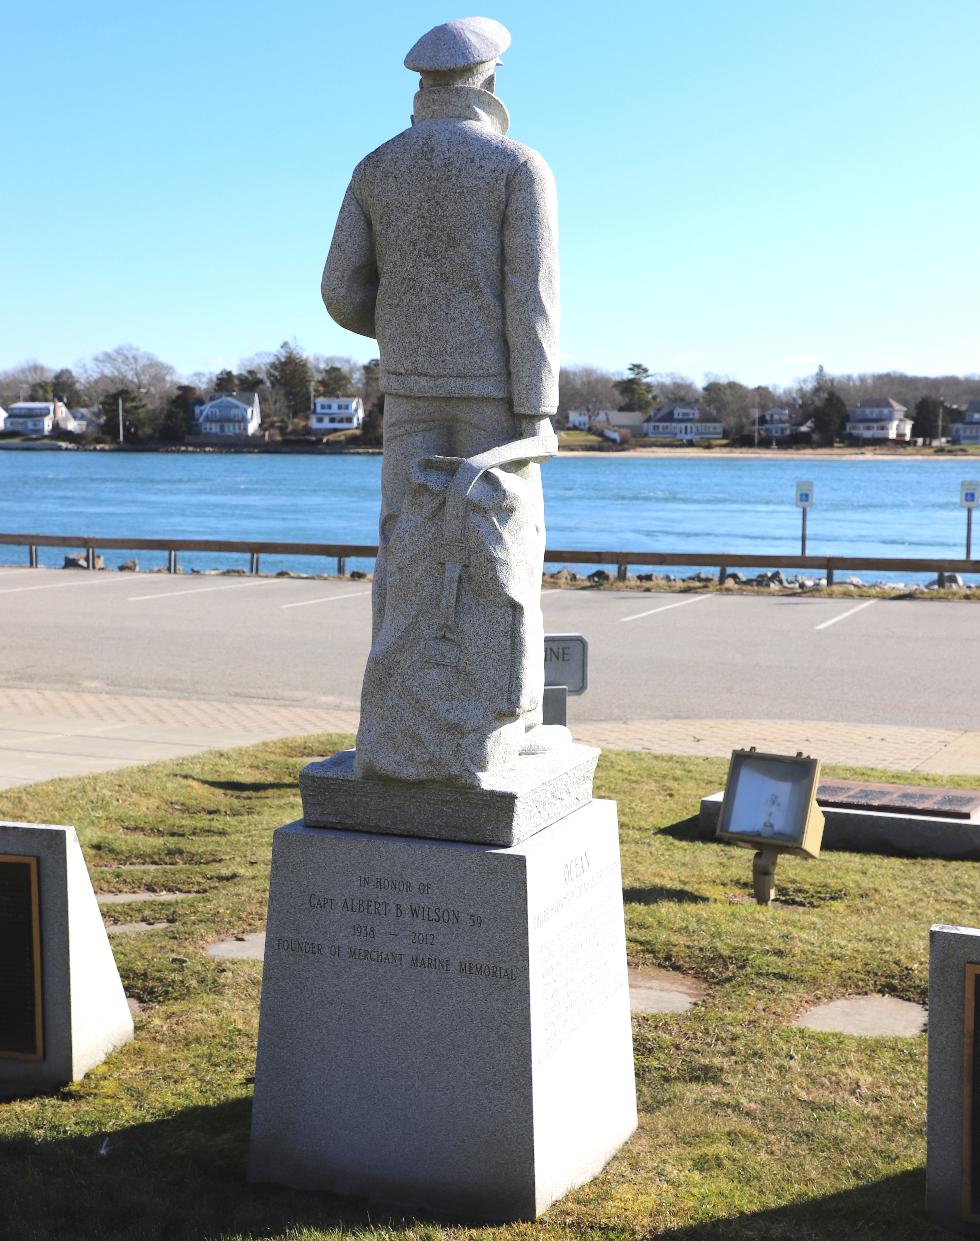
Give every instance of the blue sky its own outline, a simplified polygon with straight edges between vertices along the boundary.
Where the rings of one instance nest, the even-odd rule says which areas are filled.
[[[511,135],[543,151],[558,179],[562,227],[563,357],[619,370],[638,359],[654,370],[725,374],[749,383],[786,383],[823,363],[832,372],[895,369],[933,374],[980,371],[980,246],[977,242],[980,2],[972,0],[711,0],[526,4],[503,0],[481,11],[504,22],[514,34],[497,86],[512,115]],[[417,79],[400,64],[410,44],[434,23],[468,13],[432,3],[220,0],[171,0],[166,4],[37,0],[8,10],[0,142],[6,174],[0,201],[0,369],[32,357],[58,367],[123,342],[134,342],[186,372],[219,368],[294,338],[309,352],[370,358],[372,344],[333,325],[319,301],[319,276],[349,172],[360,157],[406,125]]]

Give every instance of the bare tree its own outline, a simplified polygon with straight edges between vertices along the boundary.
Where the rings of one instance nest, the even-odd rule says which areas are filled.
[[[701,390],[697,384],[686,376],[672,372],[651,374],[650,381],[654,384],[657,394],[657,400],[661,402],[690,402],[697,401],[701,396]]]
[[[614,384],[614,376],[608,371],[587,365],[561,367],[559,379],[559,414],[564,422],[571,410],[584,410],[591,415],[603,409],[617,409],[621,398]]]
[[[47,383],[52,379],[55,372],[35,359],[31,359],[0,373],[0,405],[7,406],[18,401],[30,399],[32,390]]]
[[[83,382],[90,388],[103,388],[108,391],[124,387],[143,394],[147,407],[162,407],[171,394],[176,380],[176,372],[172,366],[131,344],[123,344],[94,356],[81,370]]]

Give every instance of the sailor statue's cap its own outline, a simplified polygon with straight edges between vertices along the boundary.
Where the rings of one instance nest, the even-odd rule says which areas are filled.
[[[498,20],[482,17],[470,17],[454,20],[435,26],[415,43],[403,61],[407,69],[417,72],[449,71],[468,68],[475,65],[494,61],[511,43],[511,34]]]

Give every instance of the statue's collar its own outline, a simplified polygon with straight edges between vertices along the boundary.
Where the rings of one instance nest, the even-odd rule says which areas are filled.
[[[489,125],[502,135],[509,129],[509,114],[506,107],[495,95],[478,87],[460,86],[430,86],[419,90],[414,97],[412,124],[439,119],[455,119],[475,121]]]

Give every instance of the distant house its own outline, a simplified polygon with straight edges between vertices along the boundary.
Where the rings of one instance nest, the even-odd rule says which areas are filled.
[[[55,429],[70,431],[74,430],[74,424],[67,406],[59,400],[51,401],[30,401],[13,403],[8,409],[4,426],[4,430],[16,432],[28,438],[41,438],[51,435]]]
[[[701,440],[718,439],[723,436],[723,425],[704,413],[699,402],[672,402],[654,408],[643,422],[642,433],[645,437],[660,440],[680,440],[686,443],[693,443]]]
[[[593,415],[590,411],[584,410],[574,410],[567,413],[567,427],[572,430],[587,431],[589,430]]]
[[[73,425],[71,429],[77,434],[97,434],[102,428],[105,420],[103,413],[97,406],[93,408],[77,408],[70,411],[70,415]]]
[[[980,400],[974,400],[969,402],[966,408],[963,421],[952,424],[952,439],[954,444],[973,445],[980,445]]]
[[[850,410],[844,433],[848,436],[862,440],[891,440],[908,442],[911,436],[912,420],[906,417],[907,409],[890,398],[873,397],[864,399]]]
[[[0,405],[0,431],[5,430],[5,424],[7,415],[7,411]]]
[[[356,430],[362,426],[364,419],[363,400],[359,397],[332,397],[328,398],[315,398],[310,419],[310,429],[319,434],[329,434],[344,430]]]
[[[252,392],[221,393],[202,405],[195,406],[195,423],[194,434],[201,436],[233,438],[247,438],[259,434],[261,422],[260,408],[258,395]]]
[[[775,440],[802,432],[813,431],[812,419],[807,419],[801,409],[795,405],[784,407],[773,407],[758,414],[757,419],[752,422],[752,430],[760,436]]]
[[[602,410],[592,416],[590,428],[593,432],[616,443],[620,443],[624,432],[630,436],[639,436],[643,434],[643,427],[647,414],[643,411],[628,411],[624,410],[612,411]]]

